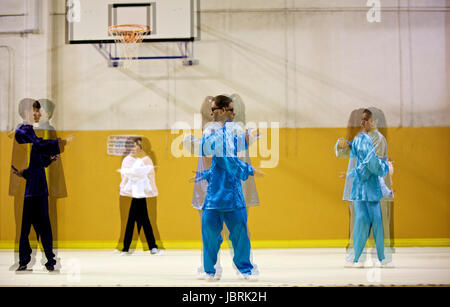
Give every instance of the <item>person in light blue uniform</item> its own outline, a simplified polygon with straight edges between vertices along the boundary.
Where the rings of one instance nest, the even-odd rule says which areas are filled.
[[[393,172],[392,162],[388,162],[390,169],[389,174],[383,178],[379,176],[380,185],[383,193],[383,197],[380,201],[383,223],[383,230],[385,238],[385,261],[390,263],[389,266],[393,268],[392,257],[394,250],[392,246],[393,240],[392,206],[394,196],[391,177]],[[384,160],[389,160],[387,148],[386,129],[387,126],[385,117],[382,111],[376,108],[372,107],[367,109],[373,114],[364,128],[367,134],[371,139],[377,153],[378,157]],[[350,149],[348,140],[353,140],[355,136],[359,134],[363,128],[361,125],[362,114],[365,109],[361,108],[353,111],[350,116],[347,129],[347,141],[343,138],[339,138],[335,146],[335,153],[337,158],[350,158]],[[354,257],[353,238],[354,216],[354,205],[350,198],[350,194],[352,185],[353,178],[347,177],[345,183],[343,196],[343,200],[348,202],[350,216],[349,225],[349,243],[346,250],[346,266],[352,266]],[[349,159],[347,173],[351,171],[355,166],[356,162],[356,158]],[[363,251],[360,261],[364,261],[366,256]],[[375,255],[376,251],[371,251],[372,255]],[[368,239],[373,241],[373,235]]]
[[[347,144],[350,148],[350,158],[356,161],[355,167],[347,174],[348,179],[352,181],[350,199],[354,202],[355,212],[355,222],[353,232],[353,242],[355,254],[353,261],[355,266],[360,267],[359,259],[372,229],[376,246],[378,259],[377,266],[382,266],[385,258],[384,251],[384,237],[382,216],[380,205],[380,201],[383,197],[382,188],[380,182],[379,177],[385,177],[389,171],[389,166],[387,160],[380,159],[370,137],[367,133],[370,128],[369,122],[372,116],[371,111],[367,109],[363,111],[362,123],[363,131],[352,141]]]
[[[247,134],[248,138],[248,147],[260,137],[254,135],[255,129],[245,129],[245,106],[242,100],[238,94],[233,94],[229,96],[232,100],[233,104],[228,110],[231,119],[227,123],[227,127],[232,128],[234,133],[238,135],[243,134]],[[199,155],[200,144],[203,137],[197,138],[189,134],[183,140],[183,148],[198,157],[197,172],[201,172],[212,167],[212,156]],[[215,122],[213,118],[215,111],[211,112],[211,105],[214,97],[208,95],[202,103],[200,112],[202,117],[203,136],[208,136],[215,130],[221,129],[222,125],[220,122]],[[246,181],[241,181],[242,189],[248,214],[249,207],[260,205],[254,177],[249,176]],[[193,191],[192,206],[198,211],[201,223],[202,215],[202,209],[209,183],[205,180],[195,182]],[[252,165],[248,149],[237,153],[240,160]],[[203,264],[203,251],[201,259],[202,264],[197,271],[198,279],[205,279],[206,275]],[[228,245],[231,246],[232,244],[229,239],[229,230],[225,227],[222,233],[223,237],[227,240]],[[215,266],[216,270],[216,275],[220,276],[223,268],[220,264],[220,256]],[[239,275],[239,271],[235,268]]]
[[[250,260],[251,246],[247,228],[247,216],[246,205],[242,190],[241,181],[247,180],[249,176],[263,174],[247,163],[239,159],[236,153],[248,149],[248,134],[237,134],[232,122],[233,104],[232,100],[226,96],[220,95],[213,98],[211,107],[214,123],[202,137],[199,155],[204,156],[212,156],[211,167],[196,173],[195,182],[206,180],[208,184],[206,195],[203,203],[202,226],[203,260],[204,268],[208,280],[216,280],[220,278],[216,273],[215,265],[217,261],[217,256],[223,240],[221,233],[224,222],[230,232],[230,239],[232,243],[234,252],[233,263],[245,279],[254,279],[256,274],[254,267]]]

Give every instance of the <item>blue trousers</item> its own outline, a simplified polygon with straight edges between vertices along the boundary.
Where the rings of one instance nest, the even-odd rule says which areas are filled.
[[[215,274],[216,271],[214,267],[217,262],[218,253],[223,240],[221,233],[223,226],[224,221],[230,233],[229,238],[231,240],[234,252],[233,261],[237,269],[243,274],[250,274],[253,268],[250,259],[250,251],[251,247],[247,229],[247,215],[246,208],[225,212],[212,209],[207,209],[203,210],[202,219],[202,231],[203,253],[203,259],[204,269],[207,274]]]
[[[381,209],[379,202],[358,201],[354,201],[355,213],[355,218],[353,236],[353,243],[355,254],[354,262],[358,261],[367,242],[371,228],[372,228],[374,238],[377,251],[378,259],[381,261],[385,259],[384,250],[384,235]]]

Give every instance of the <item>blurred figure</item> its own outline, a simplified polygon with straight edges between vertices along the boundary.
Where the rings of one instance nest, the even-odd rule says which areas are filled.
[[[46,179],[45,168],[58,159],[62,148],[72,140],[73,136],[71,136],[66,140],[44,140],[36,136],[33,127],[33,123],[38,123],[41,116],[40,109],[41,107],[39,102],[28,99],[19,104],[19,112],[25,120],[22,124],[17,127],[15,134],[16,141],[20,144],[32,144],[31,149],[28,167],[20,170],[13,165],[12,166],[14,172],[17,176],[25,178],[26,182],[19,249],[19,267],[16,271],[25,271],[31,260],[32,249],[29,243],[29,235],[32,224],[36,232],[42,243],[47,260],[45,266],[48,271],[53,271],[56,263],[54,258],[52,233],[48,210],[48,188]]]
[[[120,196],[132,197],[128,220],[126,226],[122,252],[122,255],[128,255],[134,231],[135,224],[136,222],[139,234],[141,227],[143,228],[151,254],[158,254],[158,249],[148,214],[146,197],[157,197],[158,191],[155,182],[155,175],[153,161],[147,156],[143,150],[142,138],[137,137],[133,139],[134,146],[129,154],[124,159],[120,171],[122,178],[120,186]]]
[[[62,160],[61,157],[48,166],[46,170],[46,176],[48,185],[49,199],[49,213],[54,243],[55,255],[57,252],[58,245],[57,202],[58,199],[67,197],[67,192]],[[54,113],[55,105],[51,100],[45,99],[39,99],[38,101],[41,106],[41,117],[38,125],[35,129],[36,135],[46,140],[54,140],[58,138],[58,135],[56,130],[50,121]]]
[[[232,113],[230,113],[230,120],[229,125],[233,124],[233,128],[238,134],[243,133],[248,133],[248,145],[250,145],[259,138],[249,131],[251,130],[245,130],[245,106],[242,100],[238,94],[233,94],[229,97],[233,100],[234,109]],[[203,156],[199,155],[199,148],[201,139],[197,139],[192,136],[187,136],[183,141],[183,147],[192,153],[199,156],[197,171],[201,172],[211,167],[212,158],[208,156]],[[255,206],[260,204],[255,182],[253,177],[249,177],[247,181],[242,181],[242,188],[247,206]],[[211,109],[211,104],[214,97],[210,96],[206,96],[201,106],[202,122],[203,132],[212,129],[218,125],[213,120]],[[208,184],[207,181],[195,182],[192,202],[193,208],[200,208],[203,204],[208,185]],[[241,160],[251,165],[248,148],[247,148],[238,156]]]
[[[229,112],[230,118],[229,126],[233,123],[233,130],[238,134],[250,132],[245,130],[245,106],[241,98],[238,94],[232,94],[230,97],[233,103],[233,112]],[[183,141],[183,147],[192,153],[199,156],[197,167],[198,173],[211,168],[212,160],[211,156],[200,155],[199,151],[201,139],[198,139],[192,136],[187,136]],[[204,133],[209,133],[216,128],[220,128],[214,120],[211,110],[211,106],[214,96],[206,96],[202,103],[200,110],[202,117],[202,126]],[[246,181],[241,181],[243,193],[248,213],[248,207],[255,206],[260,204],[255,182],[253,176],[249,176]],[[195,181],[193,191],[192,206],[197,209],[201,220],[202,216],[202,209],[208,187],[208,183],[205,179],[201,181]],[[242,161],[251,165],[248,148],[237,154]],[[203,263],[197,272],[200,279],[206,278]],[[219,276],[222,269],[219,258],[215,267]],[[253,142],[258,138],[249,133],[249,137],[248,142],[250,146]],[[223,230],[223,237],[229,239],[229,230],[225,227]]]
[[[377,265],[382,266],[388,263],[384,253],[384,236],[381,209],[379,201],[384,197],[392,195],[391,191],[386,187],[384,177],[391,171],[391,166],[388,162],[387,157],[380,159],[372,139],[377,140],[376,144],[381,144],[380,140],[384,139],[380,133],[375,131],[372,112],[368,109],[364,109],[362,113],[361,125],[363,129],[351,142],[344,139],[339,139],[335,147],[336,153],[339,156],[347,155],[350,150],[350,160],[347,175],[346,186],[344,192],[344,200],[353,201],[354,209],[354,217],[353,238],[354,252],[353,259],[347,259],[348,262],[352,262],[354,266],[361,266],[359,260],[369,235],[372,228],[376,246],[378,258]],[[372,137],[368,136],[371,132]]]
[[[383,228],[385,240],[385,251],[386,263],[392,263],[393,243],[393,216],[392,212],[393,194],[391,174],[393,173],[393,166],[390,162],[391,172],[383,178],[380,178],[380,182],[383,192],[383,197],[380,201],[383,221]],[[383,112],[379,109],[372,107],[368,108],[372,113],[370,121],[370,128],[367,133],[376,149],[377,155],[384,160],[388,160],[387,143],[386,139],[387,135],[387,123]],[[340,138],[337,142],[335,148],[336,156],[340,158],[350,158],[347,172],[348,173],[355,167],[356,159],[350,157],[350,147],[346,146],[342,147],[338,146],[340,142],[344,140],[348,143],[355,138],[356,135],[360,133],[362,128],[361,121],[364,109],[360,108],[353,111],[350,116],[347,127],[347,134],[346,139]],[[349,243],[347,247],[346,260],[349,264],[354,257],[353,238],[354,214],[354,204],[350,199],[350,195],[353,179],[343,175],[341,176],[346,178],[343,197],[343,201],[348,201],[350,217],[349,226]],[[371,232],[370,237],[373,241],[373,235]]]
[[[191,135],[185,137],[183,141],[183,147],[191,153],[199,157],[197,167],[197,172],[201,172],[212,167],[212,158],[209,156],[203,156],[199,155],[201,138],[196,138]],[[208,181],[195,181],[194,186],[191,206],[198,210],[200,221],[202,220],[202,207],[206,194],[208,186]],[[211,109],[211,104],[214,97],[212,96],[206,96],[202,103],[200,110],[202,117],[202,131],[209,131],[214,124]],[[205,273],[203,263],[203,255],[201,261],[201,265],[197,270],[198,279],[205,279]],[[222,270],[220,263],[220,257],[215,267],[218,274],[221,274]],[[224,231],[224,236],[228,237],[225,229]],[[203,254],[203,245],[202,247],[202,256]]]
[[[10,172],[9,195],[14,197],[14,212],[16,229],[14,249],[15,251],[15,263],[11,266],[10,270],[16,270],[19,265],[19,244],[24,198],[26,181],[15,174],[13,168],[11,168]],[[14,130],[7,134],[13,141],[13,145],[11,163],[18,170],[27,168],[31,151],[31,144],[19,144],[15,139],[15,130]],[[22,119],[22,124],[17,125],[16,129],[24,123],[27,123],[25,110],[27,110],[36,100],[29,98],[24,98],[19,102],[18,111],[19,114]],[[33,251],[32,254],[32,258],[29,265],[33,267],[35,260],[34,255],[37,247],[36,243],[37,239],[37,234],[30,234],[31,247]]]
[[[390,171],[384,178],[380,178],[380,182],[382,189],[383,197],[380,202],[383,220],[383,227],[385,238],[385,248],[386,262],[392,263],[392,254],[395,252],[394,247],[394,231],[393,214],[394,194],[392,177],[394,170],[393,162],[389,159],[387,147],[387,141],[388,137],[387,132],[387,124],[384,113],[380,109],[373,107],[367,108],[372,112],[373,124],[372,130],[368,134],[371,138],[377,152],[377,155],[382,159],[389,161]]]
[[[237,153],[248,148],[249,133],[236,134],[235,124],[231,121],[234,117],[233,101],[227,96],[220,95],[211,100],[211,116],[214,121],[204,132],[201,139],[199,151],[200,156],[211,156],[211,167],[197,172],[194,182],[207,181],[208,185],[206,196],[203,203],[198,209],[202,209],[202,232],[203,262],[207,280],[211,281],[220,279],[222,273],[215,270],[221,243],[223,239],[221,235],[224,221],[229,230],[234,252],[233,263],[245,279],[254,280],[258,272],[250,260],[250,241],[247,228],[247,215],[245,202],[242,191],[241,180],[245,181],[250,176],[263,174],[237,157]]]
[[[237,133],[246,133],[245,128],[246,123],[245,114],[245,106],[240,95],[235,93],[230,96],[233,102],[234,114],[233,112],[231,121],[232,121],[236,124],[234,129],[238,131]],[[246,181],[242,181],[242,189],[247,207],[250,207],[260,205],[259,197],[257,192],[255,180],[253,176],[250,176]],[[250,165],[252,165],[250,156],[248,148],[245,150],[238,154],[239,158]],[[255,136],[251,133],[249,135],[248,144],[249,146],[260,137],[259,136]]]
[[[354,212],[354,205],[350,198],[350,193],[353,181],[353,178],[347,177],[346,174],[350,172],[355,166],[356,162],[356,158],[352,158],[349,160],[347,172],[340,173],[340,178],[345,178],[345,183],[343,196],[343,200],[348,202],[349,210],[349,215],[350,219],[349,224],[349,243],[346,249],[346,262],[350,263],[354,257],[353,240]],[[352,111],[349,118],[347,126],[347,134],[346,138],[339,138],[335,146],[335,153],[338,158],[350,158],[350,147],[346,146],[342,147],[337,145],[342,141],[352,141],[355,137],[361,130],[361,120],[364,109],[360,108]]]

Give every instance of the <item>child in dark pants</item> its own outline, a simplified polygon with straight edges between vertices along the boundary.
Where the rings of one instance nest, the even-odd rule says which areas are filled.
[[[147,197],[156,197],[158,193],[155,183],[155,178],[154,167],[152,161],[142,150],[142,139],[138,137],[133,139],[134,145],[130,154],[123,159],[121,171],[122,181],[120,185],[120,195],[125,196],[132,197],[128,220],[126,227],[122,252],[123,256],[128,254],[134,230],[135,223],[137,223],[138,233],[143,227],[149,248],[152,254],[158,253],[158,249],[155,240],[152,227],[149,219],[146,200]]]
[[[152,254],[157,253],[157,247],[154,236],[152,227],[148,216],[148,212],[147,207],[146,198],[132,198],[125,234],[124,241],[123,252],[127,253],[131,244],[135,223],[137,223],[138,234],[142,226],[147,240],[147,242]]]
[[[19,112],[24,115],[25,120],[23,124],[19,125],[15,133],[15,139],[20,144],[32,144],[28,168],[19,171],[12,166],[15,174],[26,179],[26,183],[19,249],[19,266],[18,271],[22,271],[27,269],[27,265],[31,260],[31,255],[32,251],[30,246],[28,238],[32,224],[35,229],[37,235],[41,240],[47,260],[46,267],[49,271],[53,271],[56,263],[54,258],[52,233],[51,228],[48,211],[48,190],[45,172],[45,168],[58,158],[62,148],[70,141],[72,137],[67,140],[55,139],[57,140],[45,140],[37,137],[32,126],[32,122],[39,122],[40,115],[40,102],[29,99],[22,102],[19,106]]]

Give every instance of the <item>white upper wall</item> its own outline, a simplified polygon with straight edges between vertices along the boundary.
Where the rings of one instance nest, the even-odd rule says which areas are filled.
[[[108,67],[106,60],[92,45],[65,45],[65,8],[61,0],[42,0],[42,34],[12,35],[0,35],[0,45],[8,46],[15,53],[13,98],[16,109],[10,122],[18,123],[17,102],[26,97],[51,99],[57,104],[53,121],[56,129],[71,130],[169,129],[175,121],[185,121],[193,126],[193,114],[198,112],[205,96],[238,93],[246,105],[246,121],[278,121],[281,127],[346,127],[351,110],[363,107],[377,107],[384,111],[389,126],[450,126],[450,100],[449,86],[450,64],[450,1],[439,0],[407,1],[381,1],[381,22],[368,23],[366,1],[355,0],[327,1],[255,1],[201,1],[201,40],[194,43],[194,55],[201,63],[196,66],[184,67],[179,60],[142,60],[137,66],[127,69]],[[8,73],[4,65],[4,51],[0,50],[2,57],[1,89],[3,94]],[[2,93],[1,129],[5,131],[8,118]],[[162,44],[150,46],[161,54],[171,47]]]

